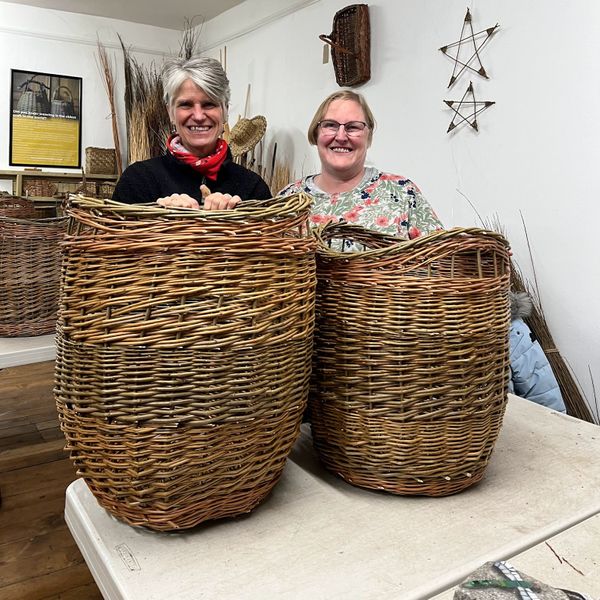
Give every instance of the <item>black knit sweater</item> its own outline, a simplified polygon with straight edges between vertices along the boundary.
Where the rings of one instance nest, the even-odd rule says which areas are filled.
[[[169,154],[134,163],[126,168],[116,185],[112,198],[123,203],[133,204],[151,202],[175,193],[188,195],[196,199],[202,206],[201,184],[206,184],[212,192],[227,193],[240,196],[242,200],[271,198],[271,193],[267,185],[259,175],[233,162],[229,153],[219,171],[216,181],[207,179],[200,173]]]

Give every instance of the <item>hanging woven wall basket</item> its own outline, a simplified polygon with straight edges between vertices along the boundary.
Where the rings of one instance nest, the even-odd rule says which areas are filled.
[[[31,200],[11,196],[0,196],[0,337],[34,336],[54,332],[58,305],[61,260],[60,245],[66,230],[67,221],[66,217],[56,217],[55,209],[43,211],[37,209]]]
[[[74,464],[101,505],[124,522],[160,530],[190,528],[206,520],[248,513],[267,496],[281,475],[288,454],[299,430],[307,399],[311,363],[315,284],[314,240],[307,233],[310,198],[301,194],[284,199],[245,202],[234,211],[198,211],[127,205],[111,201],[71,197],[72,229],[65,240],[61,303],[57,332],[56,399],[61,424]]]
[[[327,468],[355,485],[399,494],[441,496],[461,491],[481,479],[499,433],[507,400],[509,303],[509,247],[499,234],[479,229],[457,229],[438,232],[406,242],[350,225],[334,224],[317,232],[317,295],[314,368],[309,405],[315,447]],[[331,242],[342,238],[364,245],[365,251],[353,253],[338,252],[329,248]]]
[[[370,66],[370,25],[368,4],[354,4],[337,11],[334,17],[332,32],[328,35],[323,34],[318,37],[331,47],[331,52],[336,80],[339,86],[358,86],[368,81],[371,75]]]

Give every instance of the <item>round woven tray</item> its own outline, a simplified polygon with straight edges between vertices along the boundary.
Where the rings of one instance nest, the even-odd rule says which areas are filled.
[[[0,201],[0,337],[36,336],[53,332],[55,328],[59,294],[59,284],[61,260],[60,245],[66,230],[67,222],[66,217],[37,217],[40,213],[31,201],[23,198],[1,196]]]
[[[318,277],[314,367],[309,406],[315,446],[325,466],[354,485],[397,493],[439,496],[458,492],[480,480],[492,452],[504,415],[509,367],[508,352],[509,302],[509,247],[499,234],[478,229],[460,229],[438,232],[406,242],[349,225],[336,224],[318,231],[317,266]],[[364,252],[344,253],[330,249],[330,242],[341,238],[365,244]]]
[[[304,194],[282,200],[248,201],[234,211],[212,212],[125,205],[110,201],[71,197],[72,228],[65,242],[61,305],[57,333],[56,398],[61,423],[75,465],[102,506],[127,523],[162,530],[188,528],[204,521],[248,512],[265,498],[279,478],[299,428],[307,400],[311,361],[315,287],[314,240],[306,233],[310,201]]]

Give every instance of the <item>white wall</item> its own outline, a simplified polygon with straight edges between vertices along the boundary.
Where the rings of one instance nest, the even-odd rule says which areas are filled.
[[[472,76],[478,98],[498,102],[479,116],[480,133],[463,127],[450,136],[445,132],[453,115],[441,101],[461,98],[470,78],[465,76],[450,90],[446,89],[453,65],[437,48],[458,39],[467,4],[461,0],[379,0],[370,2],[372,53],[372,79],[361,88],[371,105],[379,124],[369,158],[377,166],[413,178],[449,227],[479,224],[462,191],[485,219],[497,214],[512,244],[515,259],[528,276],[532,274],[520,213],[525,218],[544,309],[558,348],[571,365],[593,405],[593,396],[588,367],[600,387],[600,269],[597,254],[598,199],[600,190],[596,164],[600,156],[600,3],[590,0],[482,0],[469,2],[476,31],[500,23],[500,30],[481,55],[491,80]],[[349,3],[345,0],[320,0],[273,21],[266,18],[281,6],[273,0],[248,0],[209,22],[202,30],[202,40],[208,53],[217,57],[222,46],[227,45],[227,65],[233,92],[232,118],[243,111],[247,84],[251,82],[250,113],[267,115],[269,126],[268,134],[294,163],[297,175],[316,171],[317,153],[306,143],[305,130],[320,100],[337,88],[331,64],[323,65],[319,33],[330,33],[333,13]]]
[[[82,164],[85,165],[85,150],[87,146],[114,147],[109,106],[100,69],[97,62],[97,39],[102,42],[113,59],[118,88],[118,111],[122,126],[122,146],[124,146],[123,80],[122,57],[117,35],[120,34],[124,42],[132,51],[139,62],[146,64],[153,61],[161,65],[164,54],[178,53],[181,36],[178,31],[130,23],[122,21],[0,2],[0,123],[0,169],[16,168],[8,166],[10,73],[11,69],[35,71],[82,77]],[[69,169],[51,169],[64,171]]]

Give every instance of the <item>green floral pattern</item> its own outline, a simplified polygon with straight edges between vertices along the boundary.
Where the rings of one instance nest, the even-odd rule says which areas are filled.
[[[334,221],[342,220],[387,234],[406,239],[412,239],[439,229],[443,227],[435,212],[422,195],[419,189],[411,180],[397,175],[381,172],[373,167],[368,167],[360,184],[352,190],[343,193],[329,194],[318,188],[314,182],[314,175],[308,176],[289,185],[281,191],[279,195],[287,196],[302,191],[312,196],[314,201],[311,220],[315,226]]]

